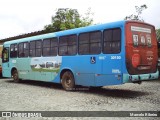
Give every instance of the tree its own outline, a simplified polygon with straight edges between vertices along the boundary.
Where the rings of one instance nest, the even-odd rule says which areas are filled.
[[[91,12],[91,11],[89,8],[86,14],[86,17],[84,17],[80,16],[80,15],[76,9],[62,8],[60,9],[58,9],[55,16],[52,16],[52,23],[48,25],[47,24],[44,28],[44,30],[48,32],[52,32],[64,30],[76,28],[87,26],[92,24],[93,20],[93,19],[90,18]]]
[[[132,14],[128,16],[127,16],[123,19],[127,20],[131,20],[140,21],[144,22],[143,18],[141,16],[143,10],[147,9],[147,7],[144,3],[144,5],[139,6],[141,7],[135,6],[136,12],[136,14]]]

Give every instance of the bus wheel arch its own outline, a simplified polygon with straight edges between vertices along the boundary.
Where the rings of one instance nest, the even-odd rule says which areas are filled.
[[[19,82],[20,82],[18,71],[15,67],[13,69],[12,67],[11,74],[12,75],[14,82],[18,83]]]
[[[75,90],[75,79],[74,75],[72,71],[68,69],[65,69],[61,71],[60,76],[61,83],[64,89],[68,91],[72,91]]]

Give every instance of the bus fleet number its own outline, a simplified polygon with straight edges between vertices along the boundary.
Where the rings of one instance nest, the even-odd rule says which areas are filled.
[[[111,56],[111,59],[121,59],[121,56]]]

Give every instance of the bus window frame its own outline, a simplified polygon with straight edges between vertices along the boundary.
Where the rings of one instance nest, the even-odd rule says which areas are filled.
[[[69,35],[59,36],[59,40],[58,51],[58,55],[61,56],[73,56],[77,54],[77,42],[78,38],[77,34],[71,34]],[[72,36],[74,36],[75,37],[74,42],[76,43],[73,44],[72,42],[70,45],[69,41],[70,42],[69,38]],[[61,38],[65,38],[66,36],[66,44],[61,44]],[[70,47],[76,47],[74,52],[69,53],[71,52],[69,52]],[[66,51],[64,52],[59,51],[62,50],[60,49],[64,47],[66,47]]]
[[[10,46],[10,58],[17,58],[18,56],[18,44],[16,43],[12,44]],[[12,47],[13,46],[14,46],[13,51],[11,51]],[[14,49],[16,48],[17,50]],[[16,47],[15,46],[16,44]],[[13,54],[13,55],[12,56],[12,54]],[[15,54],[15,55],[14,56],[14,54]]]
[[[35,49],[36,49],[36,42],[35,41],[29,41],[29,57],[35,57],[36,55],[35,55],[36,54]],[[34,43],[34,46],[31,44]],[[31,45],[32,45],[32,49],[31,49]],[[33,49],[33,47],[35,48]],[[34,51],[34,52],[33,51]],[[32,53],[32,54],[31,54]],[[33,54],[34,53],[34,54]]]
[[[58,55],[58,38],[56,37],[53,37],[49,38],[43,39],[42,44],[43,48],[42,46],[42,55],[43,57],[56,56]],[[44,44],[45,41],[49,41],[50,43],[50,45],[46,47]],[[48,52],[47,54],[43,51],[48,48],[49,50],[49,54]],[[56,48],[56,51],[53,52],[53,48],[55,50]],[[56,42],[56,45],[52,44]],[[53,41],[54,41],[54,42],[53,43]]]
[[[27,58],[29,55],[29,47],[30,45],[28,41],[26,42],[24,42],[18,43],[18,48],[17,46],[18,50],[18,57],[21,58]],[[20,55],[19,51],[20,53],[19,49],[19,45],[22,44],[23,44],[23,49],[21,54],[22,54],[24,55]],[[27,53],[28,52],[26,56],[26,54],[24,46],[25,43],[27,43],[28,45]]]
[[[102,49],[103,54],[119,54],[121,51],[122,43],[121,45],[122,39],[122,33],[123,29],[122,31],[120,27],[115,27],[117,28],[104,29],[103,32],[103,39],[102,42],[103,42],[102,46],[103,44]],[[117,51],[115,52],[111,52],[114,50],[111,50],[108,52],[105,51],[105,42],[109,42],[113,43],[113,36],[114,38],[113,34],[113,30],[117,30],[116,29],[118,30],[119,28],[120,32],[120,38],[119,42],[117,39],[116,43],[117,42],[117,40],[120,44],[118,52]],[[105,34],[104,35],[105,31],[109,31],[108,30],[112,30],[112,40],[106,41],[105,40],[105,36],[104,38]],[[111,43],[110,46],[112,46]],[[114,47],[110,48],[113,49],[113,48]]]
[[[102,50],[102,44],[103,34],[101,30],[97,30],[93,31],[85,32],[79,34],[78,37],[78,54],[81,55],[96,55],[101,54]],[[98,43],[98,41],[94,42],[96,41],[93,42],[91,39],[91,34],[98,32],[97,33],[99,32],[100,34],[100,39]],[[99,50],[96,54],[95,50],[93,54],[91,50],[91,45],[96,44],[94,43],[99,44],[100,44]],[[80,43],[80,39],[81,35],[85,35],[83,34],[88,34],[88,42],[82,43]],[[80,51],[80,45],[87,45],[88,47],[88,51],[87,52],[89,53],[84,53],[84,50],[83,53]]]
[[[43,45],[42,39],[38,39],[38,40],[33,40],[29,42],[29,57],[41,57],[42,56],[42,45]],[[37,42],[40,42],[41,44],[40,47],[38,47]],[[37,50],[40,50],[40,54],[38,54]],[[31,45],[32,45],[32,49],[31,49]],[[31,44],[34,43],[34,45]],[[32,50],[32,52],[31,51]],[[33,53],[31,54],[31,53]],[[34,53],[34,54],[33,54]]]
[[[35,57],[41,57],[42,55],[42,47],[43,43],[42,40],[35,40]],[[40,48],[37,43],[37,42],[40,42]],[[39,50],[41,51],[38,51]],[[39,53],[40,53],[40,54],[39,55]]]
[[[4,47],[2,53],[2,63],[5,63],[9,62],[9,47]],[[7,53],[6,58],[8,60],[4,60],[4,51],[7,50],[8,54]]]

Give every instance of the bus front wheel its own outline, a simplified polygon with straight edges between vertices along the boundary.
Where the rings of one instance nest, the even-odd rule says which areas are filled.
[[[68,91],[72,91],[75,90],[75,82],[74,77],[72,73],[73,72],[67,71],[65,73],[64,71],[64,75],[63,73],[61,80],[63,80],[61,82],[64,89]]]
[[[12,74],[14,82],[18,83],[19,81],[20,83],[19,74],[18,76],[18,71],[17,70],[13,70]]]

